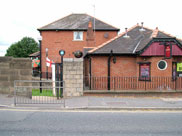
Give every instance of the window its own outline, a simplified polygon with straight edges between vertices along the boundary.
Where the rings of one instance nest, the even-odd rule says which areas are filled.
[[[161,70],[165,70],[167,67],[167,62],[163,60],[160,60],[157,65],[158,69]]]
[[[142,63],[140,64],[139,65],[139,71],[140,69],[139,74],[139,79],[142,80],[150,80],[150,63]]]
[[[83,39],[83,32],[81,31],[76,31],[73,33],[73,37],[74,39],[72,40],[77,41],[82,41]]]

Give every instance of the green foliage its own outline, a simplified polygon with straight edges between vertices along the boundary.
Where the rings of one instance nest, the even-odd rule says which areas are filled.
[[[28,37],[25,37],[23,38],[19,41],[15,43],[12,44],[8,49],[5,55],[6,56],[21,57],[29,57],[29,55],[35,52],[39,51],[39,47],[37,42],[32,38]]]
[[[50,90],[46,89],[42,89],[42,93],[40,93],[40,89],[32,89],[32,96],[44,96],[57,97],[53,95],[53,90],[49,89]],[[59,91],[59,96],[61,96],[61,88]],[[57,93],[57,90],[56,91]]]

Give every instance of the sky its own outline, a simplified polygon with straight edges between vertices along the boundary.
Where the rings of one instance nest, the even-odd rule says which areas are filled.
[[[40,35],[37,29],[63,17],[73,13],[86,13],[95,17],[115,27],[120,28],[120,32],[124,32],[126,27],[129,28],[139,23],[144,22],[144,26],[154,29],[157,27],[162,31],[169,33],[178,38],[182,38],[182,0],[0,0],[0,56],[3,56],[10,45],[20,40],[26,36],[34,38],[36,42]],[[95,13],[94,10],[94,6],[95,4]]]

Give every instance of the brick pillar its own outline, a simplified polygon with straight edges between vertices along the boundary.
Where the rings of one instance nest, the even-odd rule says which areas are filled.
[[[63,73],[64,89],[63,96],[66,97],[78,96],[82,96],[83,94],[83,58],[78,58],[80,59],[74,58],[64,58],[63,61]]]

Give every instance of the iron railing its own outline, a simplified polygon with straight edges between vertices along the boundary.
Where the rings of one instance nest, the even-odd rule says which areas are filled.
[[[48,80],[41,80],[43,81],[37,80],[38,81],[32,80],[18,80],[14,81],[14,102],[15,106],[17,104],[65,104],[65,103],[64,99],[61,99],[63,95],[64,87],[64,82]],[[63,86],[61,86],[61,83],[63,83]]]
[[[111,79],[109,80],[108,81],[108,77],[96,77],[93,76],[91,77],[88,76],[84,78],[84,84],[85,90],[124,90],[182,90],[182,77],[178,77],[174,79],[175,78],[169,77],[154,77],[142,78],[142,79],[138,77],[109,77]],[[109,82],[110,81],[110,84]]]

